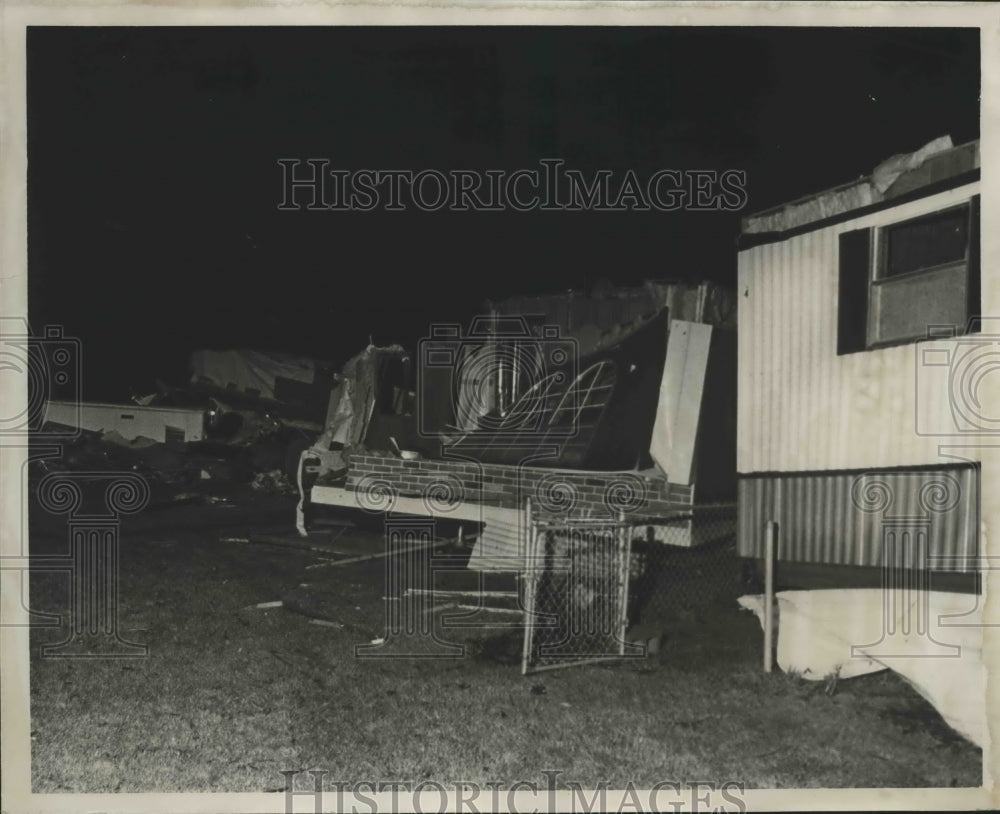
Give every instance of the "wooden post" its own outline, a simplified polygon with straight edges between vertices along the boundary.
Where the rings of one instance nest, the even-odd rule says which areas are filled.
[[[764,673],[772,672],[773,647],[774,585],[774,562],[778,524],[774,521],[769,521],[766,526],[765,543],[765,581],[764,614]]]

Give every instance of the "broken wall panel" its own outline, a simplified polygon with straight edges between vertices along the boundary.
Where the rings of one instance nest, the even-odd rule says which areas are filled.
[[[650,447],[653,459],[671,482],[691,485],[694,477],[695,450],[702,407],[704,386],[708,366],[712,335],[712,326],[676,320],[672,321],[660,386],[657,409]]]
[[[190,367],[192,371],[191,385],[195,387],[288,406],[294,409],[294,417],[317,423],[322,421],[328,404],[330,391],[338,379],[331,363],[287,354],[246,349],[225,350],[197,350],[190,357]]]
[[[658,388],[666,350],[667,316],[665,309],[631,332],[623,341],[568,363],[565,367],[546,370],[546,378],[533,383],[508,415],[475,432],[468,433],[453,445],[457,452],[487,463],[517,464],[530,459],[534,465],[608,471],[650,467],[649,446],[656,411]]]

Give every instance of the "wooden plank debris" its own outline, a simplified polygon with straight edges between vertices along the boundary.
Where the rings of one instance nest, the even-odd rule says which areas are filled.
[[[280,600],[273,601],[263,602],[248,606],[244,609],[248,610],[253,609],[266,609],[282,607],[284,602]]]
[[[341,623],[324,619],[323,619],[313,617],[308,619],[308,623],[310,624],[327,627],[340,628],[344,627]]]
[[[457,604],[453,606],[463,610],[480,611],[486,613],[514,614],[519,615],[523,614],[523,609],[498,607],[490,606],[481,606],[465,604]]]
[[[432,595],[444,597],[461,596],[473,596],[494,597],[517,598],[518,593],[509,591],[465,590],[445,589],[447,590],[433,589],[407,588],[404,594],[407,595],[413,594],[418,595]]]
[[[437,540],[428,543],[402,548],[392,551],[384,550],[376,553],[341,559],[331,559],[305,566],[307,569],[311,569],[329,566],[339,566],[385,558],[394,555],[410,554],[416,551],[429,550],[453,544],[456,541],[449,539]],[[321,549],[322,553],[332,553],[328,550]]]

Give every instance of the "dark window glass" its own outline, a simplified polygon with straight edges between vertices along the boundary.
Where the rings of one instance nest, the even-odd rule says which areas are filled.
[[[968,209],[963,207],[905,223],[887,230],[887,253],[884,276],[891,277],[911,272],[965,260],[968,243]]]

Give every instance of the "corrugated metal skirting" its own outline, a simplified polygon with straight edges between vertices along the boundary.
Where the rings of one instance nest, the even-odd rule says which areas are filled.
[[[766,522],[773,520],[779,522],[778,560],[858,566],[886,566],[967,573],[976,570],[979,542],[979,467],[934,470],[765,475],[742,477],[739,482],[738,543],[740,556],[762,557]]]

